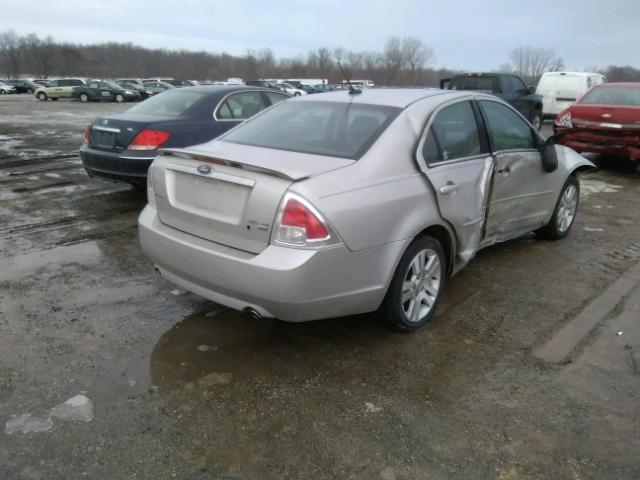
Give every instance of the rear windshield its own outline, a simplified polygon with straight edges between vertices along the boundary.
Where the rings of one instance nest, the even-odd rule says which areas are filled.
[[[605,87],[596,87],[591,90],[581,99],[579,103],[584,104],[604,104],[613,105],[636,106],[640,106],[640,87],[614,87],[609,86]]]
[[[465,77],[458,77],[452,78],[449,85],[449,89],[454,90],[463,90],[486,91],[494,92],[499,91],[498,78],[495,76],[469,76]]]
[[[206,93],[200,92],[187,91],[176,89],[176,91],[168,91],[156,96],[154,96],[136,105],[128,110],[129,113],[158,115],[170,117],[178,117],[184,114],[190,108],[207,95]]]
[[[296,101],[280,103],[222,137],[223,141],[253,146],[352,159],[358,159],[364,154],[402,109],[394,107],[373,105],[353,104],[343,102]]]

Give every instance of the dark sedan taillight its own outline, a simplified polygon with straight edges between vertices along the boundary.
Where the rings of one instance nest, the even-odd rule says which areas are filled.
[[[154,150],[158,148],[166,142],[170,137],[172,135],[168,132],[150,129],[144,129],[137,134],[128,147],[131,150]]]

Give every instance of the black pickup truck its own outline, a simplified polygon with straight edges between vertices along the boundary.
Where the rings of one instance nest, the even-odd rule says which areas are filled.
[[[492,94],[506,101],[520,112],[537,130],[541,128],[543,119],[542,108],[542,96],[535,94],[535,87],[528,87],[520,77],[514,74],[494,73],[465,73],[449,78],[440,80],[440,89],[477,91]]]

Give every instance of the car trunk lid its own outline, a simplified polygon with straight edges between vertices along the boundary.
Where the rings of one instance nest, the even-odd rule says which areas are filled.
[[[272,228],[282,197],[293,182],[352,164],[351,160],[275,150],[214,141],[209,143],[206,150],[197,148],[179,149],[163,149],[150,170],[160,220],[167,225],[202,238],[252,253],[259,253],[269,244]]]
[[[153,122],[155,128],[161,129],[161,125],[156,124],[167,121],[166,117],[154,115],[126,114],[103,117],[99,117],[92,121],[89,146],[95,149],[114,152],[120,152],[126,150],[129,145],[138,133]]]

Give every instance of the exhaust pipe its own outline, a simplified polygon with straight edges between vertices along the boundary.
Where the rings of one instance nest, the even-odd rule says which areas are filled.
[[[259,312],[254,309],[250,307],[246,307],[244,310],[244,312],[249,314],[253,319],[258,320],[262,318],[262,316]]]

